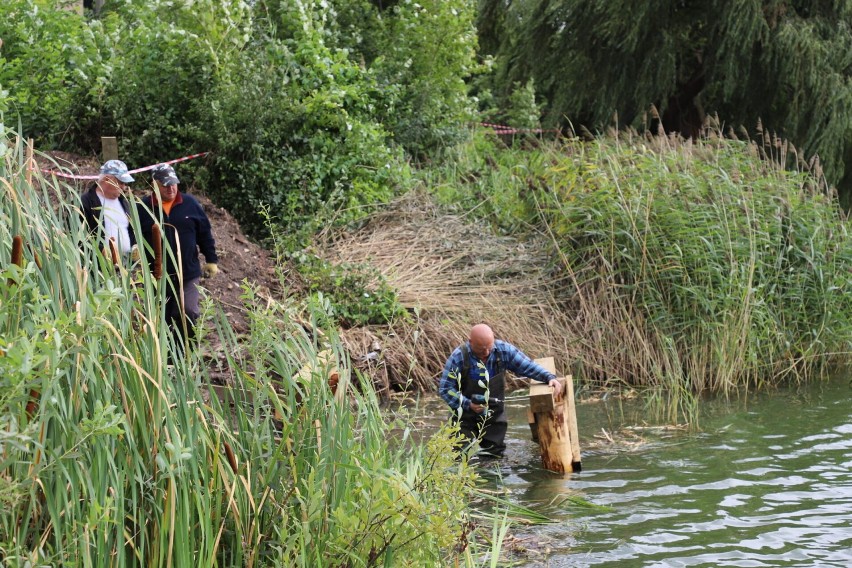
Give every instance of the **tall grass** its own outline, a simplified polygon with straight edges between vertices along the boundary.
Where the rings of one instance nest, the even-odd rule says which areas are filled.
[[[558,266],[552,281],[574,322],[572,356],[582,363],[584,379],[602,384],[644,387],[668,419],[694,419],[698,393],[710,392],[728,393],[743,387],[760,387],[821,376],[833,363],[849,360],[852,327],[847,299],[852,271],[852,248],[847,223],[834,194],[805,172],[784,170],[776,164],[788,162],[785,156],[770,156],[755,144],[713,137],[694,142],[622,133],[589,141],[569,140],[541,146],[535,151],[491,148],[483,158],[472,145],[459,155],[454,193],[469,201],[486,177],[498,185],[489,195],[495,210],[521,211],[513,196],[538,212],[523,219],[535,231],[548,233]],[[446,173],[440,193],[447,194],[454,175]],[[494,172],[475,173],[490,165]]]
[[[436,435],[426,444],[391,445],[389,431],[370,387],[352,375],[339,340],[331,330],[307,329],[295,323],[286,306],[259,300],[246,284],[245,301],[252,306],[250,335],[239,341],[221,312],[212,315],[216,335],[225,348],[226,389],[211,384],[204,344],[182,357],[164,318],[163,285],[145,266],[114,268],[89,241],[76,196],[62,184],[34,173],[22,142],[0,139],[0,269],[0,563],[7,565],[124,566],[402,566],[473,565],[483,562],[490,526],[481,534],[466,512],[477,479],[464,463],[453,462],[449,435]],[[331,395],[322,350],[330,350],[345,382],[358,383],[340,396]],[[7,262],[15,235],[23,239],[23,267]],[[306,363],[317,369],[310,380],[293,378]]]

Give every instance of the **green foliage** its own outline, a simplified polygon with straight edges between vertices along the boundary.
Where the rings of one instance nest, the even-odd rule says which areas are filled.
[[[198,102],[217,82],[234,70],[232,61],[248,40],[252,22],[249,8],[242,1],[218,2],[210,0],[176,2],[157,0],[153,2],[127,2],[107,6],[99,19],[90,23],[93,29],[102,28],[111,32],[99,34],[99,52],[104,61],[98,89],[93,93],[88,127],[79,133],[79,146],[97,149],[100,135],[114,135],[119,138],[122,156],[136,164],[148,164],[196,150],[209,118]],[[160,14],[167,11],[171,16],[165,21]]]
[[[765,127],[800,146],[802,158],[819,155],[828,181],[852,188],[852,127],[852,87],[849,45],[852,41],[852,5],[848,2],[800,2],[789,0],[756,0],[697,2],[650,2],[579,0],[541,0],[506,4],[496,0],[485,0],[480,3],[479,31],[487,53],[497,58],[492,89],[500,101],[507,102],[512,82],[533,79],[548,104],[544,114],[547,125],[571,123],[593,130],[607,128],[613,124],[656,127],[659,118],[666,130],[696,135],[706,115],[717,114],[725,124],[753,128],[761,119]],[[652,104],[660,113],[647,115]]]
[[[311,231],[333,219],[347,221],[363,216],[371,205],[388,200],[407,179],[408,172],[400,152],[389,145],[385,130],[370,117],[373,95],[378,87],[367,73],[348,59],[345,53],[325,47],[320,31],[314,28],[310,18],[306,15],[300,34],[292,42],[272,39],[245,51],[240,60],[241,69],[232,82],[224,82],[204,100],[212,121],[204,137],[204,145],[215,153],[202,178],[218,201],[232,211],[255,236],[262,235],[264,226],[253,221],[260,206],[267,207],[274,221],[285,233],[305,229]]]
[[[383,91],[397,91],[396,100],[384,107],[383,122],[408,152],[416,156],[425,156],[438,149],[455,144],[465,136],[464,125],[474,120],[474,110],[467,94],[466,80],[483,70],[476,64],[475,2],[468,0],[425,0],[418,2],[407,0],[392,4],[383,20],[383,35],[380,42],[380,54],[370,65]]]
[[[513,88],[508,100],[508,108],[503,116],[505,124],[518,128],[538,128],[540,124],[541,111],[544,106],[544,103],[537,103],[534,83],[534,79],[530,79],[523,85],[517,82],[514,83]]]
[[[86,97],[88,83],[97,69],[97,55],[95,31],[85,25],[83,18],[74,12],[58,8],[61,0],[7,0],[0,5],[0,111],[5,113],[16,124],[19,117],[28,136],[53,144],[63,140],[68,130],[76,127],[78,118],[73,111],[81,98]]]
[[[9,259],[13,234],[24,237],[24,267],[0,266],[0,551],[5,565],[96,566],[106,559],[114,566],[378,566],[475,565],[469,549],[453,548],[460,540],[475,547],[480,538],[466,511],[477,478],[465,463],[453,463],[448,435],[442,433],[426,444],[395,445],[370,385],[352,376],[343,345],[332,329],[318,329],[316,322],[327,317],[316,305],[309,315],[313,326],[305,330],[291,307],[259,299],[248,285],[242,297],[250,310],[250,333],[240,342],[220,310],[213,319],[218,344],[222,346],[225,385],[212,383],[207,357],[175,345],[164,314],[164,290],[144,264],[135,270],[113,270],[90,242],[75,192],[37,174],[30,185],[22,144],[13,145],[5,133],[0,145],[0,258]],[[337,398],[327,382],[330,364],[340,373]],[[305,366],[314,370],[310,377],[298,373]]]
[[[297,24],[307,15],[327,46],[347,54],[351,61],[372,76],[377,86],[371,101],[373,117],[412,155],[420,158],[459,141],[465,134],[465,125],[474,119],[474,110],[468,95],[467,78],[483,71],[476,61],[476,38],[474,26],[475,3],[469,0],[429,0],[421,2],[377,2],[370,0],[337,0],[322,4],[283,0],[265,0],[276,37],[291,39],[301,34]]]
[[[347,263],[333,264],[311,253],[299,252],[290,256],[308,286],[309,293],[321,294],[330,301],[331,312],[338,324],[347,327],[375,324],[387,324],[407,315],[405,308],[400,304],[396,292],[384,279],[378,271],[368,266]]]
[[[457,209],[461,212],[475,211],[478,216],[488,219],[497,230],[510,234],[526,233],[536,221],[537,214],[534,200],[530,199],[529,186],[535,183],[535,175],[546,158],[545,154],[517,149],[507,148],[491,133],[484,129],[478,129],[473,132],[469,141],[447,149],[441,153],[440,165],[420,171],[420,176],[423,181],[444,205]]]

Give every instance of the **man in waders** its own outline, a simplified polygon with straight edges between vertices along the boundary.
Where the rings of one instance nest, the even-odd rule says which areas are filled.
[[[549,384],[554,391],[557,398],[561,396],[562,386],[555,376],[533,361],[515,346],[502,340],[495,340],[493,330],[485,324],[478,324],[471,329],[468,342],[455,349],[445,364],[438,392],[454,412],[453,418],[458,422],[461,434],[469,444],[478,438],[483,455],[502,457],[506,447],[504,441],[507,428],[507,421],[503,403],[505,388],[505,372],[510,371],[516,375]]]

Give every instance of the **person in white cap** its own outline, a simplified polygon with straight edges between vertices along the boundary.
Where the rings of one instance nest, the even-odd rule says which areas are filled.
[[[91,234],[97,237],[99,246],[102,250],[111,251],[110,240],[114,243],[118,253],[124,257],[137,257],[136,239],[130,224],[130,205],[123,193],[134,179],[128,172],[126,164],[119,160],[109,160],[101,166],[98,179],[90,185],[88,189],[81,197],[81,204],[85,220]]]
[[[168,243],[171,253],[163,252],[163,274],[168,276],[166,315],[173,330],[178,333],[182,332],[185,313],[187,333],[190,339],[194,338],[195,323],[200,314],[199,303],[199,285],[201,276],[211,277],[218,273],[217,257],[214,239],[210,222],[198,201],[191,195],[178,191],[179,180],[172,166],[161,165],[153,170],[154,193],[143,198],[138,210],[142,235],[148,243],[152,244],[152,226],[162,223],[160,229],[164,245]],[[199,249],[207,262],[202,266],[199,261]]]

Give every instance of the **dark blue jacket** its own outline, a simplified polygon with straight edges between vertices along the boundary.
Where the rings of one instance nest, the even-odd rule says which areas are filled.
[[[159,201],[150,196],[145,197],[138,208],[141,232],[147,243],[151,244],[153,224],[160,222],[160,215],[162,215],[161,233],[164,246],[163,255],[164,262],[163,273],[171,277],[177,274],[176,262],[179,249],[182,266],[182,275],[185,282],[201,276],[201,267],[198,256],[199,248],[208,263],[218,263],[210,222],[195,197],[178,192],[169,213],[161,209]],[[175,257],[174,262],[165,247],[166,241]]]

